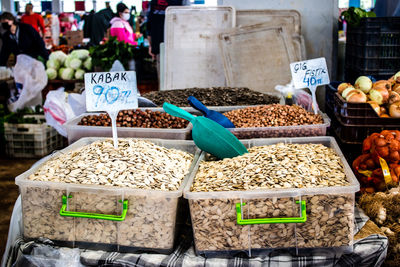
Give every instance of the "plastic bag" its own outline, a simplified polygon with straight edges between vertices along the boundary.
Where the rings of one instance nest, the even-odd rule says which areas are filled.
[[[313,104],[312,98],[311,94],[310,94],[305,91],[301,89],[300,90],[296,90],[294,95],[293,98],[293,103],[304,108],[305,109],[310,112],[313,112],[312,104]],[[317,105],[317,109],[319,110],[318,103]]]
[[[125,71],[125,70],[122,64],[119,60],[115,60],[113,63],[112,68],[111,66],[110,72]]]
[[[311,94],[310,94],[302,89],[295,89],[293,82],[292,80],[291,83],[290,83],[285,86],[279,85],[275,86],[275,90],[276,90],[280,93],[282,98],[286,100],[286,104],[288,99],[291,99],[292,105],[292,103],[302,107],[308,111],[311,112],[313,111],[312,106],[313,103]]]
[[[81,267],[85,266],[80,263],[80,250],[77,248],[56,248],[51,246],[45,245],[40,244],[32,249],[29,256],[27,253],[22,255],[15,264],[16,267],[23,266],[48,267]]]
[[[44,65],[39,61],[29,56],[21,54],[17,56],[17,61],[15,66],[13,72],[14,79],[16,84],[22,84],[22,88],[19,93],[15,95],[13,99],[9,102],[8,107],[10,111],[14,112],[19,109],[22,109],[27,106],[34,106],[42,104],[42,97],[41,92],[43,88],[47,85],[48,79],[46,74]]]
[[[63,87],[56,90],[51,91],[47,94],[45,103],[43,107],[47,124],[55,128],[57,131],[59,133],[65,137],[67,137],[67,133],[65,128],[62,126],[65,122],[85,112],[86,111],[85,98],[85,93],[79,94],[73,93],[69,94],[65,92]]]

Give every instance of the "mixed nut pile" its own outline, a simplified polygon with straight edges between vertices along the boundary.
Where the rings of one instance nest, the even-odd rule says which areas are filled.
[[[187,99],[190,96],[194,96],[206,106],[228,106],[253,105],[279,103],[279,99],[278,97],[253,91],[248,88],[213,87],[211,88],[191,88],[183,89],[151,92],[142,96],[154,102],[156,105],[161,106],[165,101],[175,105],[183,107],[189,106]]]
[[[244,190],[279,188],[292,188],[338,186],[344,186],[349,185],[343,167],[340,157],[332,149],[320,144],[286,144],[280,143],[272,145],[255,147],[250,148],[246,154],[233,158],[229,158],[218,161],[205,161],[201,162],[192,187],[190,191],[197,192]]]
[[[183,119],[169,115],[168,113],[158,111],[144,110],[136,109],[138,110],[126,110],[118,112],[117,123],[116,122],[117,127],[130,127],[153,128],[178,128],[178,129],[187,127],[189,122]],[[111,119],[107,113],[96,115],[89,115],[82,118],[78,125],[93,126],[111,126]]]
[[[237,128],[256,127],[290,126],[320,124],[324,123],[321,115],[312,113],[297,105],[288,105],[272,104],[270,105],[266,105],[233,110],[223,114],[229,119],[230,119]]]
[[[59,156],[47,162],[39,168],[37,172],[29,176],[29,180],[60,182],[82,184],[91,184],[117,186],[144,189],[149,189],[169,191],[173,191],[178,189],[188,172],[193,159],[193,155],[183,151],[158,146],[148,141],[133,139],[120,139],[117,150],[113,146],[111,138],[104,141],[97,141],[91,144]]]

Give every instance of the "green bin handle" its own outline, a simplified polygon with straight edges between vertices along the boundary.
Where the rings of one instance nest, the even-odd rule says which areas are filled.
[[[242,203],[236,203],[237,220],[237,224],[241,225],[262,224],[286,223],[303,223],[307,221],[306,208],[306,201],[302,200],[300,205],[301,213],[301,217],[297,217],[275,218],[266,218],[246,219],[242,219],[242,209],[241,211],[242,206],[246,205],[246,203],[240,204]],[[296,205],[300,203],[300,201],[296,201]]]
[[[124,203],[123,204],[123,210],[121,215],[114,215],[102,214],[94,213],[80,212],[68,211],[66,210],[67,206],[67,200],[68,198],[72,198],[72,196],[68,196],[63,195],[62,198],[62,206],[60,210],[60,214],[61,216],[74,217],[86,218],[99,219],[117,221],[123,221],[125,220],[128,208],[128,200],[123,200],[125,201],[119,200],[120,203]]]

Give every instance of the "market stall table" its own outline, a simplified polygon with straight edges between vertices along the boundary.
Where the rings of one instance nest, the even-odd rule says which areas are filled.
[[[85,266],[203,266],[297,266],[301,265],[314,266],[381,266],[386,256],[388,244],[388,240],[360,209],[355,208],[355,240],[353,253],[340,256],[328,251],[302,256],[294,256],[283,250],[274,250],[261,256],[250,258],[243,256],[239,256],[228,258],[207,258],[195,255],[191,230],[191,226],[187,224],[182,232],[180,241],[175,250],[169,255],[144,253],[136,254],[65,248],[54,246],[49,239],[41,239],[34,241],[24,241],[19,232],[22,216],[20,197],[16,203],[11,220],[9,238],[1,266],[14,266],[19,267],[38,266],[37,263],[43,263],[39,266],[52,266],[56,263],[71,266],[81,266],[79,262]]]

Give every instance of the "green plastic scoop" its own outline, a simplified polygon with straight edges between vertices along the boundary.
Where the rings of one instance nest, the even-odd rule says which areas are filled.
[[[184,110],[174,105],[165,102],[163,105],[163,109],[172,116],[179,117],[188,120],[193,124],[192,137],[196,145],[201,149],[221,159],[226,158],[230,158],[242,155],[248,152],[244,145],[230,132],[218,123],[202,116],[196,117]]]

